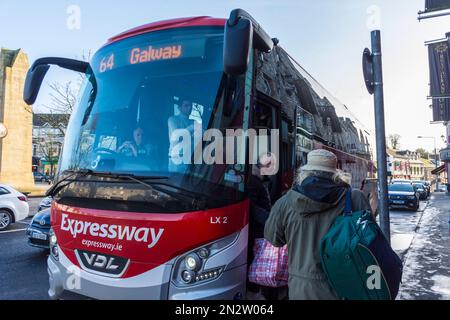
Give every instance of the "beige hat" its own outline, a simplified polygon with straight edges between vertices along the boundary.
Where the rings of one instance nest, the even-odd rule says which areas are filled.
[[[312,151],[308,154],[308,158],[307,165],[301,167],[301,170],[310,171],[321,171],[334,173],[337,172],[337,157],[332,153],[322,149]]]

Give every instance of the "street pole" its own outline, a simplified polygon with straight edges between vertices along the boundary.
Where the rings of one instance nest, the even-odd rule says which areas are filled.
[[[379,29],[371,32],[372,53],[373,61],[373,76],[375,117],[376,139],[377,160],[380,194],[379,204],[380,214],[380,226],[384,234],[390,243],[391,239],[390,224],[390,216],[388,202],[387,160],[385,129],[384,97],[383,86],[382,62],[381,43],[381,35]]]
[[[435,160],[436,176],[436,192],[440,191],[439,190],[439,174],[437,173],[438,167],[439,169],[438,162],[437,150],[436,143],[436,138],[434,138],[434,148]]]
[[[447,123],[446,126],[446,154],[450,148],[450,123]],[[447,173],[447,191],[450,192],[450,166],[448,162],[447,163]],[[450,34],[448,35],[449,39],[450,39]],[[446,160],[448,159],[444,159],[442,160]]]

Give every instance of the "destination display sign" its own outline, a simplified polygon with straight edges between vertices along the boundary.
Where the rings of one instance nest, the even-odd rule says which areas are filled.
[[[107,47],[104,51],[100,51],[100,54],[94,60],[93,64],[96,71],[103,73],[114,70],[118,68],[124,67],[132,65],[146,64],[154,62],[175,60],[189,58],[205,58],[205,40],[201,39],[190,39],[176,43],[162,43],[160,42],[155,44],[142,42],[143,44],[126,46],[120,45]]]

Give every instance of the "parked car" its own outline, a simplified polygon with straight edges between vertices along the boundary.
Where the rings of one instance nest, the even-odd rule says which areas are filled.
[[[413,183],[413,186],[415,189],[419,194],[419,200],[427,200],[428,196],[428,191],[425,186],[424,184],[420,183]]]
[[[36,182],[40,182],[45,183],[45,182],[50,183],[50,177],[44,174],[37,172],[35,172],[33,173],[34,177],[34,181]]]
[[[411,180],[401,179],[395,179],[391,181],[390,184],[412,184],[413,182]]]
[[[439,185],[438,193],[439,192],[447,192],[447,186],[445,185]]]
[[[0,184],[0,231],[3,231],[10,227],[11,224],[16,222],[21,221],[27,218],[29,214],[29,206],[27,201],[27,197],[10,186],[2,184]]]
[[[428,198],[431,194],[431,183],[426,181],[422,181],[416,180],[411,182],[414,184],[419,183],[420,183],[424,185],[427,191],[427,196]]]
[[[31,246],[43,249],[50,249],[50,235],[49,235],[51,228],[50,218],[51,214],[51,210],[52,209],[48,208],[36,214],[27,229],[26,234],[28,238],[28,242]]]
[[[419,194],[414,188],[412,184],[405,184],[400,183],[396,184],[391,184],[388,189],[389,195],[389,208],[403,208],[410,209],[416,211],[418,210],[420,205]]]
[[[432,196],[431,195],[431,183],[427,181],[424,181],[424,183],[428,190],[428,197]]]
[[[38,208],[38,212],[42,212],[40,211],[50,208],[52,203],[53,199],[52,197],[46,197],[48,198],[44,198],[40,203]]]

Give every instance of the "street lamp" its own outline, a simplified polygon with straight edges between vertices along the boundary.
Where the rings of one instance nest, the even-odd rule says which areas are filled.
[[[438,165],[437,147],[436,146],[436,139],[435,137],[419,136],[417,137],[420,139],[432,139],[434,142],[434,153],[436,173],[436,191],[440,190],[439,189],[439,174],[437,173]]]

